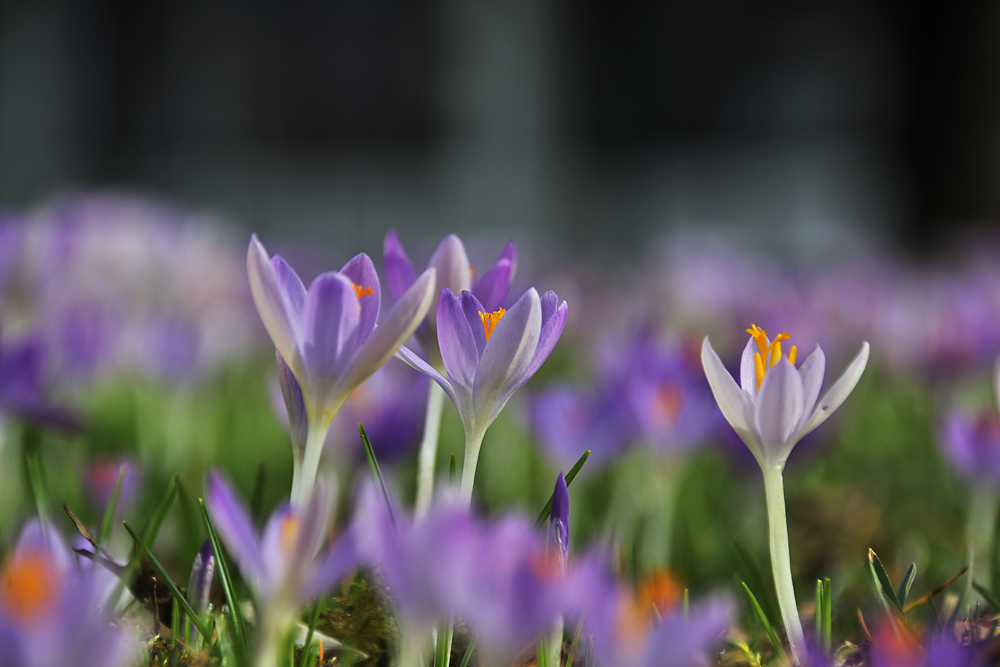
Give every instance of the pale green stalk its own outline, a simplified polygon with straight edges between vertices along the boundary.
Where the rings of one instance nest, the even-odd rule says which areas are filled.
[[[561,667],[561,658],[564,627],[564,620],[560,616],[556,621],[552,632],[546,644],[548,652],[547,657],[549,667]]]
[[[429,387],[423,437],[420,445],[418,463],[417,491],[414,512],[415,518],[419,519],[427,515],[431,508],[435,478],[435,466],[442,413],[445,395],[444,391],[437,383],[432,381]]]
[[[328,421],[325,426],[320,424],[310,424],[307,434],[304,453],[298,452],[297,448],[293,447],[293,475],[291,495],[291,504],[296,507],[305,507],[312,495],[329,423]]]
[[[485,434],[485,430],[472,433],[466,432],[466,438],[462,477],[460,487],[460,498],[467,508],[471,505],[473,487],[479,455],[483,439]]]
[[[998,504],[998,489],[988,485],[977,485],[973,491],[967,522],[967,538],[973,547],[973,567],[975,571],[974,579],[986,588],[992,591],[993,556],[994,530],[996,521]]]
[[[772,569],[777,595],[778,602],[790,647],[793,662],[798,666],[805,653],[805,638],[797,608],[792,578],[782,473],[783,465],[762,465],[769,527],[769,538]]]

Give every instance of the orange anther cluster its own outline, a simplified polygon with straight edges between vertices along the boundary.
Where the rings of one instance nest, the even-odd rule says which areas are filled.
[[[782,352],[781,341],[790,339],[789,333],[781,333],[775,336],[774,340],[769,342],[766,331],[751,323],[750,327],[746,330],[752,337],[759,350],[754,355],[757,387],[759,389],[767,370],[777,364],[782,358]],[[797,347],[793,345],[787,355],[788,361],[794,365],[797,358]]]
[[[500,308],[496,311],[490,312],[481,312],[479,313],[483,326],[486,340],[489,340],[497,324],[506,312],[504,308]]]
[[[291,551],[298,535],[299,527],[299,519],[293,514],[287,514],[283,519],[280,527],[279,540],[282,549],[287,553]]]
[[[47,608],[56,594],[58,578],[50,558],[46,553],[32,552],[15,556],[6,565],[0,575],[0,604],[11,615],[24,621],[31,621]]]
[[[370,287],[365,287],[352,283],[355,292],[358,299],[362,298],[369,295],[374,294],[374,289]]]

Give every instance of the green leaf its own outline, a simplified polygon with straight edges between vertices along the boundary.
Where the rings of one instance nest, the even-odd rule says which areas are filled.
[[[832,586],[831,579],[828,577],[823,579],[823,606],[822,613],[823,617],[822,636],[821,646],[827,656],[831,655],[832,647]]]
[[[449,667],[450,663],[452,643],[453,641],[453,626],[449,621],[438,625],[434,667]]]
[[[893,587],[884,567],[874,550],[870,548],[868,553],[869,569],[875,589],[876,593],[886,610],[900,617],[903,616],[902,606],[899,602],[893,589]]]
[[[207,642],[211,643],[212,635],[211,630],[205,622],[191,607],[188,602],[169,576],[163,567],[139,536],[134,532],[127,522],[122,523],[141,554],[150,562],[172,594],[175,603],[180,605]]]
[[[105,510],[98,532],[97,541],[99,545],[106,547],[110,534],[112,525],[119,501],[123,481],[124,471],[124,467],[120,467],[116,479],[113,489]]]
[[[475,648],[477,642],[477,638],[473,638],[469,644],[466,650],[462,660],[459,667],[468,667],[470,660]]]
[[[972,582],[972,586],[989,605],[996,611],[1000,611],[1000,599],[990,590],[976,582]]]
[[[452,486],[456,485],[457,475],[457,468],[456,457],[454,452],[450,453],[449,472],[449,481]]]
[[[745,582],[740,582],[743,588],[750,601],[774,648],[777,656],[784,662],[788,662],[787,656],[779,640],[762,608]]]
[[[207,511],[204,499],[199,498],[198,502],[219,573],[225,597],[230,610],[231,620],[238,645],[243,655],[247,655],[249,650],[249,641],[240,601],[236,595],[228,565],[224,557],[221,544]]]
[[[768,617],[780,618],[780,611],[777,606],[776,599],[770,592],[774,589],[769,586],[769,580],[765,579],[758,565],[744,545],[734,541],[731,545],[734,556],[734,567],[740,580],[748,582],[752,591],[757,591],[757,596]]]
[[[591,450],[586,450],[566,475],[565,480],[567,487],[570,485],[591,455]],[[536,528],[541,527],[550,516],[553,496],[551,494],[546,504],[536,520],[535,524]]]
[[[904,576],[896,595],[898,602],[901,607],[905,607],[906,601],[916,576],[916,564],[912,562]]]
[[[386,486],[376,458],[370,442],[362,424],[359,421],[358,428],[372,477],[378,485],[382,494],[392,522],[394,526],[396,522]]]
[[[318,620],[325,607],[325,597],[321,596],[315,606],[311,615],[304,644],[305,650],[301,664],[305,667],[312,667],[312,662],[314,647],[313,638]],[[317,650],[317,660],[319,656]]]
[[[33,495],[39,520],[43,526],[48,525],[49,521],[48,509],[49,503],[47,489],[41,464],[37,451],[34,448],[25,453],[25,462],[27,470],[29,482]]]

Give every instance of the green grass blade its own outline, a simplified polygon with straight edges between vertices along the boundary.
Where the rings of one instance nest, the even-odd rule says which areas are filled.
[[[466,650],[462,660],[459,667],[468,667],[470,661],[476,646],[477,640],[479,638],[473,638]]]
[[[122,523],[141,554],[150,562],[172,594],[175,603],[180,605],[207,642],[211,642],[212,635],[211,630],[201,617],[195,613],[188,602],[169,576],[163,567],[140,537],[134,532],[127,522]]]
[[[36,451],[31,450],[25,453],[25,463],[30,486],[32,491],[36,506],[37,513],[40,521],[43,526],[49,525],[49,516],[48,512],[49,500],[45,481],[40,460]]]
[[[1000,611],[1000,599],[990,590],[976,582],[972,582],[972,586],[975,591],[980,594],[987,604],[988,604],[996,611]]]
[[[452,487],[456,484],[457,476],[457,466],[456,457],[454,452],[450,453],[449,472],[449,482]]]
[[[566,475],[565,480],[567,487],[570,485],[591,455],[591,450],[586,450]],[[552,503],[552,495],[550,495],[546,504],[537,518],[535,524],[536,528],[541,527],[550,516]]]
[[[769,586],[770,581],[765,578],[757,563],[743,544],[739,542],[731,542],[734,559],[734,568],[740,580],[747,582],[752,591],[756,591],[757,598],[766,614],[770,618],[781,618],[775,597],[772,593],[773,587]]]
[[[317,623],[320,616],[325,608],[325,603],[326,597],[320,596],[311,615],[304,644],[305,650],[301,664],[305,667],[311,667],[312,663],[313,649],[313,639]],[[319,656],[317,650],[317,661]]]
[[[358,428],[368,463],[372,476],[378,485],[382,494],[392,522],[394,526],[396,522],[386,486],[371,444],[362,424],[359,421]]]
[[[916,576],[916,564],[912,562],[904,576],[902,581],[896,594],[897,599],[901,607],[905,607],[906,601]]]
[[[822,637],[824,616],[823,612],[824,606],[824,594],[823,581],[819,579],[816,580],[815,603],[815,612],[814,616],[815,624],[815,640],[817,645],[822,645]]]
[[[974,554],[972,545],[970,544],[967,549],[964,561],[964,567],[960,576],[965,578],[965,583],[960,592],[958,600],[945,627],[949,629],[953,627],[964,607],[966,602],[969,598],[972,588],[972,580],[970,571]]]
[[[107,505],[98,531],[97,540],[98,544],[106,547],[111,531],[112,525],[119,501],[125,470],[123,465],[119,469],[113,489]]]
[[[249,640],[247,634],[246,625],[239,599],[237,598],[227,562],[224,557],[221,544],[207,511],[204,500],[199,497],[199,505],[208,535],[223,588],[225,598],[230,609],[232,623],[237,642],[243,655],[247,655],[249,648]]]
[[[868,554],[869,570],[876,593],[886,610],[894,614],[899,617],[903,617],[903,611],[894,591],[892,584],[884,567],[874,550],[870,548]]]
[[[740,582],[751,604],[766,632],[775,650],[776,654],[783,662],[788,663],[788,658],[771,624],[757,600],[745,582]]]
[[[827,656],[831,655],[832,647],[832,580],[828,577],[823,579],[823,616],[822,639],[821,646]]]
[[[453,624],[446,622],[438,626],[435,652],[434,667],[449,667],[450,663],[452,643],[453,641]]]

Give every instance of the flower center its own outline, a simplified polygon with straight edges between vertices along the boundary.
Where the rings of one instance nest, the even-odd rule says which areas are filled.
[[[674,610],[681,598],[683,589],[679,582],[665,569],[659,568],[639,583],[635,594],[624,599],[618,609],[616,629],[618,637],[627,645],[636,646],[640,645],[652,627]]]
[[[370,287],[363,286],[352,283],[353,287],[357,297],[359,300],[364,297],[368,295],[374,294],[374,289]]]
[[[781,341],[790,339],[788,332],[778,334],[773,341],[769,342],[766,331],[752,323],[746,332],[750,334],[758,348],[754,355],[757,387],[759,389],[768,369],[777,364],[782,358],[782,350]],[[797,356],[797,347],[792,345],[787,356],[789,363],[795,364]]]
[[[0,574],[0,604],[13,616],[28,622],[33,620],[50,605],[57,592],[57,577],[51,558],[45,553],[34,551],[15,556],[9,561]]]
[[[480,311],[479,313],[483,326],[486,340],[489,340],[497,324],[506,312],[504,308],[500,308],[496,311],[490,312],[484,312]]]
[[[279,535],[279,542],[285,554],[289,554],[292,550],[299,531],[299,520],[294,514],[288,513],[282,520]]]

